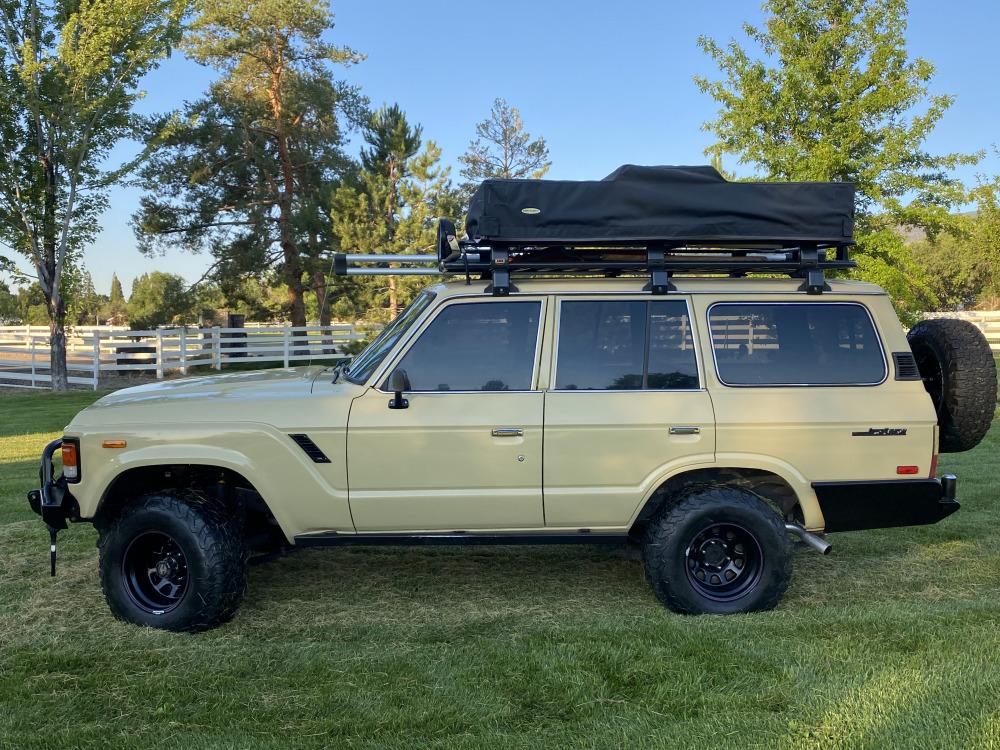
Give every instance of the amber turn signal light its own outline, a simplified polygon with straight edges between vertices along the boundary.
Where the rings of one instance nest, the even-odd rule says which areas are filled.
[[[112,440],[106,440],[102,441],[102,448],[119,449],[127,447],[127,442],[125,440],[117,439]]]
[[[79,466],[78,445],[74,442],[63,442],[61,448],[62,453],[63,475],[67,480],[73,481],[79,479]]]

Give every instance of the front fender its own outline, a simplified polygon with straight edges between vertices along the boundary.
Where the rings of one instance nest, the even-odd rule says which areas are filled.
[[[158,427],[155,432],[137,425],[116,425],[113,434],[86,434],[78,436],[81,442],[81,463],[86,466],[82,481],[73,488],[83,518],[93,518],[114,480],[128,470],[163,465],[193,465],[214,466],[238,473],[257,490],[290,542],[297,534],[316,529],[354,530],[348,507],[345,458],[326,464],[314,464],[288,436],[268,425],[252,423]],[[110,438],[126,441],[123,449],[102,448],[102,442]]]

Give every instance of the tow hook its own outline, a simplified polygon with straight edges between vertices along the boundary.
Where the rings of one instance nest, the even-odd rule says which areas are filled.
[[[818,535],[808,531],[800,525],[793,523],[785,523],[785,528],[787,532],[797,536],[800,540],[814,549],[821,554],[825,555],[830,552],[832,545],[824,539]]]

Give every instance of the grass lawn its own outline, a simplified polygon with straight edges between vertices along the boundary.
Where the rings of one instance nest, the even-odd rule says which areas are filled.
[[[95,394],[0,394],[0,748],[416,748],[550,747],[637,748],[1000,748],[1000,442],[1000,428],[972,453],[942,456],[941,470],[957,472],[963,510],[936,526],[834,535],[831,556],[797,552],[792,586],[778,611],[759,615],[691,618],[674,615],[655,603],[637,561],[613,552],[583,547],[384,548],[304,551],[251,569],[249,596],[232,623],[202,636],[176,635],[124,625],[111,618],[99,590],[93,529],[83,524],[62,533],[59,577],[47,577],[47,531],[27,507],[23,493],[35,485],[38,452]]]

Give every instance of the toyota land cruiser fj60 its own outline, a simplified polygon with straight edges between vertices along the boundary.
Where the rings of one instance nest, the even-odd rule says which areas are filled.
[[[288,547],[358,544],[638,543],[654,594],[681,614],[762,611],[776,606],[789,584],[794,540],[826,553],[830,532],[934,523],[957,511],[955,476],[937,477],[937,452],[967,450],[982,440],[994,415],[997,371],[989,347],[976,327],[956,319],[926,320],[906,334],[886,293],[875,285],[825,276],[848,267],[853,194],[846,185],[728,183],[704,169],[629,168],[596,183],[489,181],[473,200],[462,241],[443,220],[435,256],[337,256],[340,274],[445,273],[455,279],[427,287],[359,356],[334,368],[308,367],[171,380],[112,392],[78,414],[42,455],[41,484],[28,498],[54,535],[71,519],[97,526],[101,584],[113,614],[129,622],[176,630],[209,628],[232,616],[246,590],[248,556]]]

